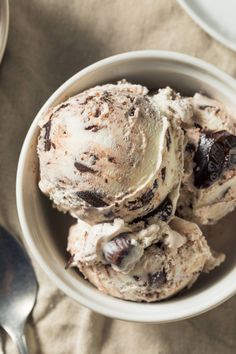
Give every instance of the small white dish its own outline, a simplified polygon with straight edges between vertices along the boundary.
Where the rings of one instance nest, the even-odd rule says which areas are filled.
[[[236,51],[236,28],[235,24],[236,14],[236,0],[228,0],[224,1],[220,0],[178,0],[178,1],[189,15],[191,16],[196,23],[200,26],[209,34],[217,40],[226,46],[235,51]]]
[[[5,49],[7,41],[9,28],[9,5],[8,0],[0,0],[0,63],[1,63]]]
[[[48,99],[35,118],[24,141],[18,164],[16,190],[18,213],[24,239],[33,256],[52,280],[67,294],[81,304],[104,315],[125,320],[156,323],[180,320],[202,313],[218,305],[233,295],[236,291],[235,213],[231,213],[221,222],[214,227],[206,228],[210,243],[215,249],[226,253],[227,258],[224,264],[209,274],[201,276],[194,286],[189,290],[181,293],[176,297],[157,303],[135,303],[114,298],[100,292],[84,279],[73,269],[65,270],[64,266],[69,256],[66,252],[68,226],[75,222],[72,218],[53,209],[49,200],[43,196],[38,187],[38,160],[36,152],[37,137],[39,132],[38,122],[43,112],[70,96],[96,85],[115,81],[124,78],[132,82],[146,85],[151,89],[156,89],[168,85],[187,95],[192,95],[195,91],[200,91],[221,100],[230,107],[236,110],[236,81],[210,64],[189,56],[173,52],[155,51],[138,51],[118,55],[102,60],[82,70],[67,81]]]

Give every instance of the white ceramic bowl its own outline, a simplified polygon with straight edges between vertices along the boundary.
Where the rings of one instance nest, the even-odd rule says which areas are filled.
[[[51,106],[59,103],[68,97],[95,85],[114,81],[125,78],[132,82],[146,85],[151,89],[155,89],[169,85],[187,95],[192,95],[195,91],[200,91],[221,100],[231,107],[235,109],[236,99],[236,81],[213,66],[195,58],[174,52],[152,51],[139,51],[117,55],[100,61],[84,69],[65,82],[48,100],[43,106],[35,118],[26,136],[20,156],[17,174],[17,204],[19,217],[25,241],[31,251],[33,256],[52,280],[67,294],[81,304],[95,311],[108,316],[125,320],[155,323],[173,321],[191,317],[206,311],[223,302],[236,292],[236,271],[235,234],[236,222],[234,213],[228,216],[216,226],[205,228],[211,244],[217,249],[226,253],[228,259],[222,266],[207,275],[202,275],[192,288],[171,299],[157,303],[148,304],[125,301],[108,296],[101,293],[86,281],[74,270],[65,270],[64,266],[67,259],[66,244],[68,225],[73,223],[72,218],[56,211],[51,206],[51,202],[38,190],[38,162],[36,152],[36,143],[39,130],[37,126],[40,115]]]

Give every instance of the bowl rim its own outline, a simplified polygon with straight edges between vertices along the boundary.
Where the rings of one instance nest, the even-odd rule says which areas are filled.
[[[172,322],[196,316],[209,310],[221,304],[236,293],[236,282],[232,280],[232,271],[220,280],[211,288],[204,290],[205,297],[202,301],[198,301],[190,308],[181,308],[172,313],[168,311],[161,313],[153,311],[152,316],[149,314],[146,315],[142,312],[127,313],[124,306],[123,311],[117,302],[117,307],[106,304],[106,297],[102,305],[94,296],[93,300],[78,293],[62,280],[60,276],[52,269],[48,265],[39,251],[36,244],[31,236],[30,228],[27,222],[23,198],[24,194],[23,189],[23,174],[26,158],[28,154],[28,148],[35,133],[39,116],[50,106],[53,101],[82,77],[93,71],[112,63],[125,61],[135,59],[163,59],[178,62],[182,64],[194,66],[196,68],[205,70],[209,74],[216,77],[236,92],[236,80],[213,65],[202,60],[188,55],[176,52],[155,50],[142,50],[140,51],[133,51],[115,55],[101,60],[84,68],[78,72],[61,85],[48,99],[43,105],[33,120],[25,138],[20,154],[17,168],[16,181],[16,199],[18,215],[22,231],[23,241],[30,251],[37,262],[49,277],[60,289],[74,300],[84,306],[103,315],[113,318],[135,322],[152,323],[159,323]],[[115,302],[120,299],[113,298]],[[139,306],[144,304],[134,303]],[[217,291],[214,290],[217,285]],[[155,303],[156,306],[161,303]],[[184,298],[182,301],[187,302]],[[201,292],[197,297],[201,296]]]

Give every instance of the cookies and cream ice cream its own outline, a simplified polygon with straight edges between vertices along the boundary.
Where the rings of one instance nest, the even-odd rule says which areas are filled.
[[[193,109],[193,117],[188,121],[185,133],[185,164],[180,197],[178,201],[178,215],[201,224],[213,224],[233,210],[236,206],[236,120],[229,111],[220,103],[199,94],[195,94],[192,99]]]
[[[40,130],[37,148],[39,159],[40,175],[39,186],[42,192],[50,198],[57,209],[63,212],[68,212],[78,221],[70,228],[68,240],[68,251],[71,255],[70,265],[78,267],[84,277],[100,290],[110,295],[128,300],[150,302],[165,299],[192,285],[201,273],[209,271],[223,262],[225,256],[212,251],[197,224],[208,224],[216,222],[236,206],[236,125],[233,117],[221,103],[196,93],[193,97],[183,97],[169,87],[151,93],[145,86],[132,84],[123,80],[115,84],[108,84],[91,88],[70,98],[43,114],[39,123]]]
[[[71,227],[68,240],[68,250],[73,257],[72,265],[77,266],[87,279],[101,291],[107,294],[127,300],[152,302],[169,297],[186,287],[190,287],[196,280],[201,272],[208,272],[224,260],[224,256],[212,253],[205,239],[197,225],[176,217],[168,224],[162,221],[145,226],[136,224],[126,225],[121,219],[117,219],[112,223],[108,223],[91,226],[79,220],[77,224]]]
[[[38,151],[40,166],[40,179],[39,186],[43,193],[47,194],[60,211],[68,211],[74,216],[83,219],[92,224],[99,222],[112,220],[118,217],[129,221],[147,214],[157,208],[167,197],[170,201],[174,213],[183,169],[183,133],[180,127],[180,119],[177,115],[176,120],[169,120],[168,116],[162,115],[155,101],[155,97],[150,96],[146,87],[122,82],[115,85],[109,84],[92,88],[73,97],[51,109],[44,115],[39,124],[41,129],[38,144]]]

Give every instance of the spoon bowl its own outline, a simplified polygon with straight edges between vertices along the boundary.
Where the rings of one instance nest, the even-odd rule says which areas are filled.
[[[17,346],[20,353],[24,354],[28,353],[24,333],[25,323],[35,304],[38,286],[35,274],[29,258],[20,243],[8,232],[0,226],[0,325],[10,336]]]

